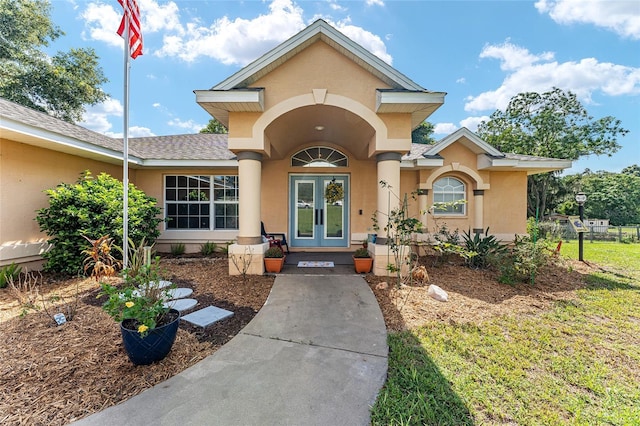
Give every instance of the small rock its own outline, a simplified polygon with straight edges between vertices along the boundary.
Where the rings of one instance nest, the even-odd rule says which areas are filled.
[[[388,283],[386,282],[382,282],[376,285],[376,289],[380,290],[384,290],[388,289]]]
[[[434,299],[438,301],[440,301],[444,302],[448,301],[448,294],[444,290],[437,286],[432,284],[433,285],[429,285],[428,290],[428,295]]]

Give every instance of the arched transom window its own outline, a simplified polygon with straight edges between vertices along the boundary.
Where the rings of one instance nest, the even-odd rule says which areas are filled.
[[[291,166],[296,167],[348,167],[348,158],[342,153],[332,148],[326,147],[318,146],[304,149],[298,152],[291,157]]]
[[[466,190],[465,185],[461,180],[451,177],[446,177],[438,180],[433,184],[434,210],[434,214],[439,215],[466,215]]]

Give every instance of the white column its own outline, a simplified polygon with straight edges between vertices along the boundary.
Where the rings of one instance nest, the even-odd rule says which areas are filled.
[[[262,244],[260,221],[261,223],[261,166],[262,154],[250,151],[244,151],[237,154],[238,162],[239,194],[239,230],[237,243],[240,245]]]
[[[484,190],[473,190],[474,198],[474,230],[473,228],[474,233],[481,234],[484,232],[483,215],[483,208]]]
[[[401,153],[388,152],[377,155],[377,182],[383,181],[386,182],[386,187],[378,184],[377,205],[377,216],[379,228],[378,235],[378,239],[382,239],[386,243],[386,236],[384,229],[387,225],[390,211],[399,207],[401,198],[400,187],[400,167]]]
[[[428,225],[427,221],[428,217],[428,189],[418,189],[418,201],[419,215],[422,226],[426,231]]]

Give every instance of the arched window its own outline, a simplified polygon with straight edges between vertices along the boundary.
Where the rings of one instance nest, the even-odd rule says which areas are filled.
[[[446,177],[438,180],[433,184],[434,210],[434,214],[439,215],[466,215],[466,191],[465,184],[458,179],[451,177]]]
[[[348,167],[348,162],[347,157],[342,153],[332,148],[318,146],[304,149],[298,152],[291,157],[291,166],[296,167]]]

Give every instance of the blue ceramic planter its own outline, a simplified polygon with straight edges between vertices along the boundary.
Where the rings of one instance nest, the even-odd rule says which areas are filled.
[[[128,356],[131,362],[136,365],[147,365],[165,358],[169,352],[176,338],[180,317],[179,311],[172,309],[169,311],[176,314],[176,319],[168,324],[158,327],[152,330],[143,338],[137,330],[131,330],[126,328],[121,324],[121,330],[124,346]]]

